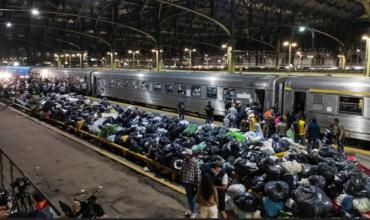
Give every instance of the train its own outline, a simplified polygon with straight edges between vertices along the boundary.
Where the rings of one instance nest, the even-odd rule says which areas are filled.
[[[362,77],[306,76],[284,76],[273,74],[263,75],[254,73],[230,75],[222,73],[186,72],[173,71],[155,72],[140,70],[121,70],[117,71],[107,70],[37,67],[30,70],[30,74],[34,77],[51,78],[67,78],[74,81],[86,83],[89,95],[98,97],[102,96],[127,102],[144,104],[158,107],[176,109],[178,102],[183,101],[188,112],[203,115],[206,103],[210,100],[215,108],[215,115],[225,116],[225,103],[232,99],[241,101],[245,105],[257,102],[265,111],[274,108],[283,113],[294,112],[303,112],[310,118],[316,117],[323,132],[337,117],[345,128],[346,137],[359,140],[370,141],[370,79]]]

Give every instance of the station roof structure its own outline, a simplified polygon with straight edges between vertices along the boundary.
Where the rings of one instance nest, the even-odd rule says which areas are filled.
[[[91,54],[104,54],[110,51],[125,53],[130,49],[139,49],[150,54],[153,48],[162,48],[167,55],[175,55],[182,52],[185,47],[196,48],[202,53],[222,50],[221,45],[225,43],[232,43],[237,50],[275,50],[282,40],[291,39],[299,42],[300,46],[305,48],[320,47],[335,50],[339,48],[348,48],[361,42],[361,35],[368,31],[369,23],[369,0],[363,0],[83,0],[79,1],[71,0],[33,0],[29,1],[17,0],[10,0],[1,2],[0,11],[0,44],[4,45],[0,48],[0,56],[12,54],[29,57],[62,51],[87,51]]]

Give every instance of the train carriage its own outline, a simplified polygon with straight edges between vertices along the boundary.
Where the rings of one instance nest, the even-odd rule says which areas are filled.
[[[331,77],[289,77],[285,82],[284,112],[288,112],[292,110],[295,112],[305,112],[307,116],[316,118],[322,128],[328,127],[333,122],[334,118],[338,118],[344,126],[346,133],[346,137],[365,140],[370,140],[370,79],[366,78]]]
[[[94,83],[97,89],[95,94],[114,98],[163,107],[176,108],[177,103],[184,101],[187,111],[202,114],[204,114],[204,106],[209,100],[213,103],[216,115],[225,115],[225,104],[228,100],[235,99],[239,100],[244,104],[251,103],[255,101],[259,103],[265,109],[271,108],[274,104],[274,82],[279,78],[275,76],[251,75],[240,76],[212,73],[170,72],[157,73],[141,71],[134,72],[104,71],[93,73]]]

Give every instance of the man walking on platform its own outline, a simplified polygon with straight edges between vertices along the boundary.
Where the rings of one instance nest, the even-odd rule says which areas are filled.
[[[179,118],[180,120],[184,120],[185,116],[185,105],[183,101],[180,101],[177,107],[177,109],[179,114]]]
[[[200,171],[199,167],[197,163],[193,158],[192,155],[193,153],[191,149],[186,149],[181,153],[184,157],[181,170],[180,173],[185,190],[188,203],[189,207],[189,209],[185,214],[186,217],[195,218],[196,216],[196,206],[195,199],[197,191],[198,186],[200,181]]]
[[[212,124],[214,120],[214,107],[213,107],[211,102],[209,101],[205,108],[206,116],[206,124]]]

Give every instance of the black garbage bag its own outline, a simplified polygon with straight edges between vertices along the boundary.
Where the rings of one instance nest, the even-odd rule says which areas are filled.
[[[366,188],[367,184],[367,180],[360,171],[353,173],[353,174],[349,179],[344,185],[345,192],[356,197],[361,197],[361,193],[360,192],[364,190]]]
[[[308,159],[309,163],[313,165],[317,165],[319,162],[323,161],[323,159],[318,152],[312,151],[308,154]]]
[[[267,172],[268,176],[268,179],[271,180],[278,180],[282,177],[284,173],[284,169],[279,164],[275,164],[275,165],[268,166],[266,174]]]
[[[325,190],[325,191],[330,198],[335,198],[339,196],[339,195],[344,193],[344,188],[343,184],[341,184],[333,182],[334,183],[332,183],[328,185],[327,186]]]
[[[288,150],[288,146],[290,145],[287,145],[283,142],[281,140],[277,141],[274,141],[273,139],[272,146],[274,150],[276,154],[277,153],[283,152]]]
[[[269,197],[275,202],[284,201],[289,197],[290,191],[290,189],[289,184],[283,181],[270,181],[266,183],[264,187],[264,193]]]
[[[247,192],[247,193],[237,196],[233,199],[234,204],[241,210],[245,212],[255,212],[257,209],[259,202],[258,198],[253,194]]]
[[[308,178],[308,179],[311,185],[316,186],[322,189],[325,189],[326,185],[326,180],[323,176],[319,175],[313,175]]]
[[[337,170],[336,166],[330,166],[329,164],[322,162],[320,162],[317,166],[317,172],[325,178],[327,183],[331,183],[333,181],[334,177],[337,172]]]
[[[323,157],[333,157],[336,153],[337,155],[337,151],[333,148],[329,146],[323,146],[323,147],[319,149],[319,155]]]
[[[259,169],[256,163],[252,162],[251,162],[247,159],[242,158],[238,158],[234,163],[235,171],[236,174],[241,177],[254,175],[255,174],[259,172]]]
[[[309,164],[303,163],[302,166],[302,171],[299,173],[300,177],[305,178],[307,178],[312,175],[316,174],[316,166],[311,165]]]
[[[282,180],[288,183],[291,190],[293,190],[297,188],[298,186],[299,179],[298,175],[291,173],[285,173],[283,176]]]
[[[297,203],[298,210],[298,216],[304,218],[321,217],[325,217],[331,212],[332,208],[332,204],[330,199],[323,190],[318,187],[314,186],[300,186],[292,192],[292,196],[293,200]]]
[[[295,150],[291,151],[290,151],[287,157],[288,160],[290,161],[294,161],[294,160],[298,162],[299,163],[307,163],[308,161],[307,154],[306,156],[303,152],[299,151],[299,152]]]
[[[224,163],[223,164],[223,171],[227,173],[229,177],[230,175],[231,177],[231,174],[235,169],[233,162],[228,161]]]
[[[231,152],[230,148],[229,143],[227,143],[223,145],[221,150],[220,155],[224,158],[229,158],[227,157],[231,156]]]
[[[185,148],[190,148],[197,143],[195,142],[194,138],[190,137],[191,138],[187,138],[180,144]]]
[[[250,188],[253,192],[258,193],[263,192],[266,178],[268,177],[266,176],[268,175],[264,174],[260,176],[256,176],[252,178],[251,182],[251,186]]]
[[[343,184],[351,177],[354,172],[353,170],[343,170],[341,171],[336,174],[335,174],[333,182],[339,184]]]
[[[346,160],[342,160],[340,161],[336,161],[335,164],[338,170],[340,171],[349,170],[353,172],[354,171],[357,169],[356,166],[355,162],[354,161]]]
[[[275,165],[275,163],[271,158],[267,157],[262,159],[258,162],[258,167],[259,167],[261,171],[266,173],[269,167],[270,166]]]

